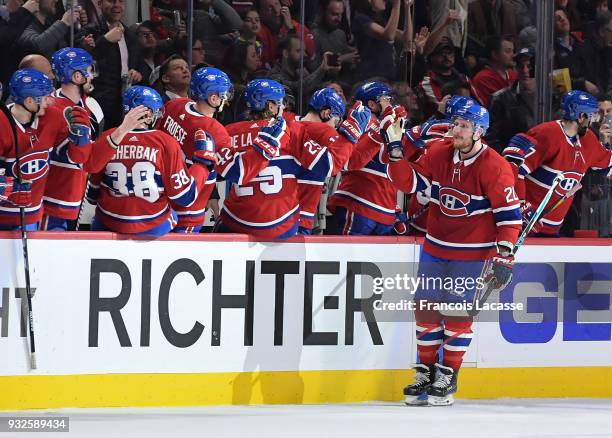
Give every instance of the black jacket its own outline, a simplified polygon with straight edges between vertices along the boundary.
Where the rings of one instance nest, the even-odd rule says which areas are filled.
[[[100,25],[91,25],[84,28],[77,36],[76,41],[91,33],[95,41],[95,47],[91,52],[97,64],[98,76],[93,82],[94,88],[92,95],[100,104],[107,119],[107,127],[117,126],[117,122],[121,117],[122,111],[121,98],[122,90],[121,57],[119,44],[109,42],[104,36],[109,30],[108,23],[104,22]],[[128,69],[135,69],[139,61],[139,47],[136,35],[124,24],[124,36],[128,50]]]
[[[116,95],[121,93],[121,55],[118,43],[111,43],[103,36],[110,30],[106,22],[98,26],[88,26],[78,35],[77,40],[91,33],[95,41],[95,47],[92,51],[92,55],[96,61],[99,75],[94,81],[96,99],[110,93]],[[128,50],[128,65],[129,69],[135,69],[139,61],[139,49],[137,36],[124,24],[124,36]]]
[[[20,7],[15,13],[11,15],[8,21],[0,20],[0,53],[6,54],[0,66],[0,81],[4,84],[6,90],[8,81],[20,62],[20,57],[18,51],[14,50],[14,45],[18,39],[24,32],[27,27],[34,21],[35,17],[27,9]]]
[[[503,150],[508,144],[509,140],[517,133],[526,132],[532,127],[535,121],[532,109],[526,101],[517,93],[518,80],[513,85],[498,91],[492,95],[491,101],[489,106],[490,122],[490,126],[486,136],[486,140],[488,145],[501,154]]]

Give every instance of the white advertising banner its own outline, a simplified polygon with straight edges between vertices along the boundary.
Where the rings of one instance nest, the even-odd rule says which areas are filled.
[[[382,319],[371,313],[374,298],[361,283],[386,271],[386,263],[405,264],[413,274],[420,247],[405,240],[383,243],[377,239],[313,239],[303,243],[264,243],[213,236],[206,241],[181,238],[148,242],[106,239],[30,239],[30,249],[38,370],[29,371],[26,331],[22,319],[24,288],[21,241],[0,238],[0,375],[51,374],[157,373],[188,373],[297,370],[407,369],[415,360],[414,322]],[[528,315],[500,310],[498,320],[475,323],[475,337],[465,358],[466,366],[504,367],[612,365],[610,298],[612,294],[612,246],[526,246],[520,251],[513,284],[493,300],[523,302]]]

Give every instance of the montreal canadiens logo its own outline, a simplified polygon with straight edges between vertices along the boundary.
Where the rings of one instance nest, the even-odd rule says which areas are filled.
[[[467,194],[453,188],[443,187],[439,191],[439,202],[441,211],[447,216],[452,217],[461,217],[469,215],[467,207],[470,201],[470,196]]]
[[[559,184],[555,190],[558,195],[563,196],[568,192],[574,188],[580,181],[583,175],[579,173],[575,172],[563,172],[563,180]]]
[[[20,161],[20,170],[23,179],[29,181],[35,181],[45,176],[49,169],[49,153],[46,151],[42,151],[38,152],[33,152],[22,157]],[[12,171],[13,175],[18,175],[17,162],[15,162],[12,167]]]

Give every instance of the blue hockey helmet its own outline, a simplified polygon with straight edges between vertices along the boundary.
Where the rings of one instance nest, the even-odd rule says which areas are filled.
[[[327,108],[331,110],[331,115],[339,117],[340,119],[344,118],[346,110],[346,104],[340,95],[332,88],[322,88],[324,89],[317,90],[311,97],[308,104],[311,109],[319,112]]]
[[[95,63],[91,55],[86,50],[79,48],[66,47],[55,52],[52,57],[51,63],[53,71],[58,81],[63,84],[72,82],[72,77],[75,72],[79,72],[87,78],[96,76]],[[92,67],[91,71],[88,70]]]
[[[12,76],[9,83],[10,96],[15,103],[22,105],[27,97],[32,97],[39,105],[41,102],[43,97],[50,95],[54,90],[53,83],[45,74],[33,69],[22,69],[16,71]]]
[[[265,110],[267,101],[271,101],[281,106],[285,97],[285,89],[279,82],[268,79],[255,79],[248,83],[245,90],[245,98],[247,106],[251,111],[261,112]]]
[[[198,68],[193,74],[190,85],[190,95],[194,100],[201,101],[207,101],[210,95],[216,94],[224,101],[232,100],[233,92],[233,87],[228,75],[224,72],[218,69],[210,67]]]
[[[464,96],[454,95],[447,102],[445,108],[445,115],[449,118],[453,118],[458,110],[467,106],[468,105],[472,105],[476,103],[472,98]]]
[[[467,104],[460,108],[456,110],[454,118],[458,118],[469,121],[473,124],[474,131],[478,129],[478,128],[482,128],[482,136],[486,135],[489,125],[489,114],[486,108],[483,107],[476,103],[470,103],[472,104]]]
[[[365,106],[370,99],[377,102],[383,97],[392,97],[393,93],[391,89],[383,82],[367,82],[358,88],[355,94],[355,98],[361,101]]]
[[[590,94],[586,92],[578,90],[572,90],[566,94],[563,98],[560,106],[563,112],[563,119],[577,121],[581,113],[585,114],[589,117],[598,111],[598,103],[596,98]]]
[[[163,101],[159,93],[150,87],[142,86],[132,86],[126,90],[123,96],[123,101],[124,113],[128,112],[132,109],[142,105],[148,108],[152,111],[152,117],[151,126],[163,115]]]

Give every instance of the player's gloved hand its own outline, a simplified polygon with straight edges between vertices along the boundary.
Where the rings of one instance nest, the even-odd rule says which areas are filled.
[[[511,242],[497,242],[498,255],[487,262],[489,267],[488,271],[485,274],[484,279],[485,283],[491,283],[495,289],[503,289],[511,282],[514,260],[514,258],[512,254],[514,246]]]
[[[515,134],[510,140],[507,147],[503,150],[502,154],[505,159],[511,163],[519,167],[524,163],[526,155],[534,146],[530,138],[523,134]]]
[[[396,207],[395,218],[396,216],[395,222],[393,227],[395,235],[406,235],[408,232],[408,218],[406,214],[400,209]]]
[[[390,161],[400,161],[404,156],[404,149],[402,144],[402,140],[404,133],[404,126],[407,116],[406,110],[401,106],[397,106],[393,107],[388,107],[383,113],[380,128],[380,133],[387,147],[388,156]]]
[[[277,156],[281,146],[283,137],[287,134],[287,124],[284,118],[281,116],[275,119],[271,119],[268,125],[260,128],[259,132],[253,143],[254,148],[269,160]]]
[[[0,175],[0,203],[7,203],[17,207],[28,207],[31,203],[31,182],[20,182],[14,178],[2,175]]]
[[[91,142],[90,116],[85,108],[78,106],[72,106],[74,107],[69,107],[64,110],[64,116],[68,124],[68,137],[70,142],[78,146],[85,146]]]
[[[194,133],[194,145],[193,162],[202,164],[210,169],[217,163],[216,150],[216,145],[212,136],[203,130],[199,129]]]
[[[338,132],[348,139],[351,143],[356,144],[365,131],[370,119],[371,113],[370,109],[362,105],[361,101],[357,101],[351,108],[346,119],[341,122],[338,128]]]
[[[520,210],[522,218],[522,225],[523,229],[525,228],[532,217],[535,213],[535,210],[529,201],[521,201],[520,206]],[[536,221],[532,228],[531,233],[539,233],[541,229],[540,221]]]

